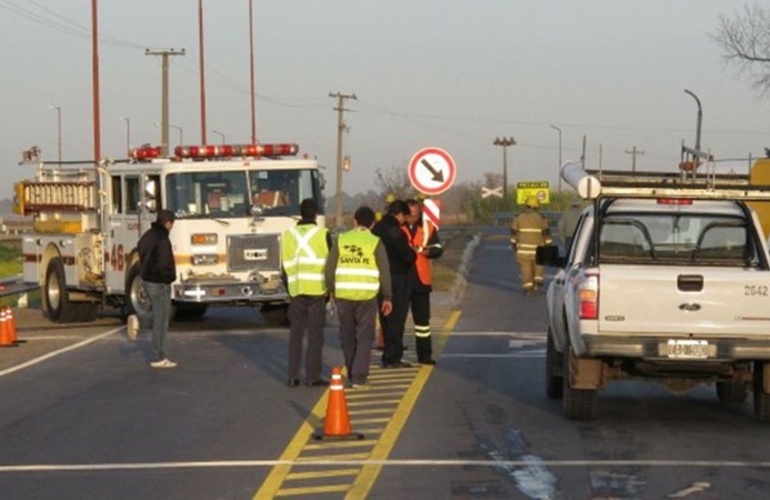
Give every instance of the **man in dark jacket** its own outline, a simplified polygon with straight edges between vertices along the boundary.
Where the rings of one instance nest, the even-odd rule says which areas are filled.
[[[143,286],[151,304],[152,325],[152,346],[155,352],[155,359],[149,364],[154,368],[173,368],[178,365],[167,357],[165,347],[165,340],[171,317],[171,283],[176,280],[176,270],[172,246],[169,237],[170,231],[173,226],[175,218],[174,213],[168,210],[158,210],[157,217],[150,229],[143,234],[137,245],[140,259],[140,275],[143,281]]]
[[[382,367],[387,368],[398,368],[409,367],[410,364],[402,361],[403,351],[403,339],[409,304],[416,253],[410,246],[406,234],[400,229],[410,211],[408,205],[402,200],[395,200],[388,206],[387,213],[375,225],[372,230],[373,234],[379,237],[385,246],[389,263],[391,278],[393,308],[391,314],[386,316],[380,313],[380,322],[383,334],[384,346],[382,356]]]

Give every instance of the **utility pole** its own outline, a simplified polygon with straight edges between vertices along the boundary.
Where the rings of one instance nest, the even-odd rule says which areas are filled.
[[[207,144],[206,102],[205,79],[204,37],[204,29],[203,0],[198,0],[199,41],[199,68],[200,90],[200,104],[201,126],[201,144]]]
[[[635,173],[636,171],[636,159],[638,155],[643,155],[644,151],[643,150],[639,150],[636,146],[633,146],[631,150],[626,150],[625,153],[627,154],[631,154],[632,156],[632,172]]]
[[[342,228],[342,186],[343,164],[343,135],[348,129],[344,122],[343,112],[348,110],[344,108],[344,99],[351,99],[357,100],[356,94],[343,94],[339,92],[335,93],[330,92],[329,97],[338,98],[338,105],[332,109],[338,111],[338,129],[337,152],[336,181],[335,206],[335,223],[338,228]]]
[[[251,144],[257,144],[256,121],[256,110],[255,87],[254,72],[255,74],[254,52],[253,7],[253,1],[249,0],[249,6],[248,10],[249,20],[249,35],[250,57],[250,82],[251,112]]]
[[[502,188],[503,196],[503,200],[507,202],[508,198],[507,194],[508,188],[507,163],[507,147],[516,145],[516,140],[512,137],[504,137],[500,138],[498,137],[493,141],[493,145],[501,146],[503,151],[503,184]]]
[[[562,163],[562,131],[560,127],[551,124],[550,127],[558,132],[558,143],[559,151],[557,171],[558,191],[560,194],[562,190],[562,181],[560,172]]]
[[[169,56],[185,55],[185,49],[177,50],[173,49],[157,50],[146,49],[145,55],[160,56],[162,60],[162,99],[161,126],[161,156],[168,157],[169,135],[169,102],[168,95],[169,91],[168,78]]]

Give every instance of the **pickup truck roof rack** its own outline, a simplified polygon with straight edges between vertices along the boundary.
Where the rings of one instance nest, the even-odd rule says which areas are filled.
[[[633,172],[613,170],[585,170],[576,162],[566,162],[562,167],[561,173],[564,180],[577,191],[582,198],[589,199],[613,197],[634,198],[684,198],[693,199],[757,201],[770,201],[770,186],[751,185],[747,175],[707,173],[684,176],[676,172]]]

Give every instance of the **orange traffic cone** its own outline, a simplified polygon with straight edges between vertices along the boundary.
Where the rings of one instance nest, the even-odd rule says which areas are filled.
[[[384,350],[384,340],[382,328],[378,325],[376,332],[376,340],[375,349],[380,351]]]
[[[351,431],[351,427],[344,390],[344,387],[340,367],[333,367],[331,376],[327,408],[323,431],[319,429],[314,435],[315,439],[332,440],[359,439],[363,439],[364,435],[360,433],[355,433]]]
[[[11,336],[12,341],[16,344],[23,343],[27,340],[18,340],[18,334],[14,315],[11,307],[7,307],[6,312],[6,317],[9,324],[9,329]]]
[[[384,349],[384,340],[382,328],[378,316],[376,319],[376,335],[374,344],[373,349],[381,351]]]
[[[7,316],[4,309],[0,311],[0,347],[16,347],[17,345],[13,341]]]

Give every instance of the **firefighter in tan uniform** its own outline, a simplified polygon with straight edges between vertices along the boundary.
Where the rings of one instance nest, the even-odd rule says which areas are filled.
[[[525,295],[533,294],[543,285],[544,266],[536,266],[536,250],[538,246],[553,244],[552,243],[547,219],[538,212],[539,202],[535,196],[529,196],[525,202],[525,212],[517,216],[513,221],[511,228],[511,240],[521,272],[522,285]]]

